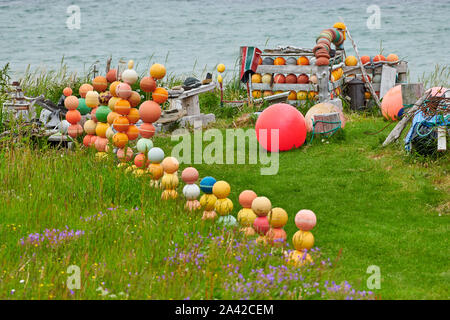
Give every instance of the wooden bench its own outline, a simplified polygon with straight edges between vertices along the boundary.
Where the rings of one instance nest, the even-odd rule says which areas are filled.
[[[186,91],[185,91],[180,94],[175,94],[170,91],[169,99],[170,105],[168,114],[172,113],[173,115],[174,111],[172,110],[179,110],[178,114],[180,115],[181,123],[182,126],[186,126],[186,124],[192,125],[196,128],[199,127],[200,120],[203,127],[211,122],[215,122],[215,118],[214,114],[202,114],[200,111],[199,99],[198,95],[202,93],[214,91],[218,84],[211,82],[210,84],[202,85],[196,88]],[[161,123],[168,123],[164,119],[164,114],[158,122]]]

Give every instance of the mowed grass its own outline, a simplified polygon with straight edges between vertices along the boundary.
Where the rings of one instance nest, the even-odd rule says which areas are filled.
[[[105,288],[119,298],[150,299],[274,298],[343,298],[350,295],[346,292],[340,295],[310,293],[304,284],[348,281],[356,290],[367,290],[367,267],[377,265],[381,272],[381,290],[370,290],[384,299],[448,299],[450,272],[448,265],[449,249],[449,157],[433,162],[421,162],[405,155],[399,145],[383,150],[380,145],[388,130],[378,135],[365,135],[364,131],[376,131],[385,125],[381,119],[353,116],[342,134],[323,142],[318,137],[313,144],[288,152],[280,153],[280,165],[277,175],[263,176],[260,172],[261,165],[200,164],[195,166],[203,177],[208,175],[230,183],[235,216],[240,208],[237,199],[240,192],[248,188],[271,199],[273,207],[282,207],[289,213],[289,221],[285,228],[289,244],[295,231],[294,216],[301,209],[312,209],[316,214],[318,222],[312,232],[323,256],[315,257],[315,266],[297,269],[307,280],[287,279],[246,296],[230,284],[240,280],[230,270],[237,266],[247,281],[258,279],[251,270],[259,267],[269,272],[271,266],[284,265],[284,259],[279,251],[250,245],[239,237],[236,231],[225,231],[210,223],[200,221],[201,213],[189,214],[183,210],[184,199],[165,202],[160,200],[161,191],[149,188],[149,177],[137,178],[116,167],[114,158],[97,163],[93,150],[69,152],[52,150],[40,151],[25,149],[3,150],[1,154],[0,175],[3,183],[0,187],[0,241],[0,298],[22,299],[102,298],[99,287]],[[63,229],[66,225],[71,229],[84,231],[85,235],[56,246],[21,245],[20,240],[29,234],[55,228]],[[71,292],[65,287],[69,265],[78,265],[81,269],[82,289]],[[154,138],[155,145],[169,153],[175,144],[167,135]],[[170,257],[180,251],[189,256],[175,263]],[[328,263],[327,257],[334,263],[330,268],[320,266]],[[203,142],[204,149],[211,142]],[[177,190],[181,194],[182,182]],[[182,164],[181,170],[190,164]]]

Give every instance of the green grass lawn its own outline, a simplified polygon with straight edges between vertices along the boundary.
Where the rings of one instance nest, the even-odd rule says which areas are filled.
[[[194,165],[203,177],[208,175],[230,183],[232,190],[230,197],[234,204],[233,216],[241,209],[237,200],[240,192],[248,188],[270,199],[274,207],[282,207],[289,213],[289,221],[285,228],[289,244],[295,231],[294,216],[300,209],[312,209],[319,220],[312,232],[321,254],[314,255],[315,265],[298,269],[290,268],[290,274],[281,280],[247,296],[233,286],[239,274],[254,284],[259,278],[252,269],[261,268],[269,275],[271,266],[285,265],[281,253],[249,244],[233,232],[220,230],[214,225],[200,221],[201,213],[189,214],[183,211],[183,199],[165,202],[160,200],[160,190],[150,189],[148,177],[135,177],[116,167],[113,159],[101,162],[95,161],[94,150],[69,152],[49,150],[39,151],[21,148],[0,151],[0,202],[0,298],[24,299],[101,298],[99,286],[122,298],[159,299],[266,298],[345,298],[349,294],[314,294],[305,284],[348,281],[356,290],[366,290],[367,267],[377,265],[381,272],[381,290],[370,290],[383,299],[448,299],[450,274],[448,259],[450,181],[448,156],[435,161],[420,162],[405,154],[399,144],[383,150],[380,146],[389,129],[378,135],[365,135],[364,131],[375,131],[386,125],[380,118],[352,116],[343,133],[325,142],[318,138],[310,145],[288,152],[281,153],[278,175],[265,176],[260,174],[260,165]],[[85,231],[84,235],[56,246],[21,245],[20,240],[29,234],[55,228],[63,229],[66,225],[71,229]],[[67,266],[75,264],[81,267],[82,288],[72,293],[65,287]],[[155,145],[164,149],[167,155],[174,144],[166,135],[154,139]],[[186,254],[181,262],[170,258],[180,251]],[[295,273],[303,275],[307,280],[297,280]],[[328,267],[327,257],[334,263]],[[238,274],[229,270],[239,268]],[[181,195],[182,183],[177,190]]]

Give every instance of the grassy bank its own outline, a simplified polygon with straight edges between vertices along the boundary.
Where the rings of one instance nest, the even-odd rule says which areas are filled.
[[[449,254],[450,161],[448,155],[435,159],[424,159],[405,154],[400,144],[385,148],[379,147],[390,129],[376,135],[366,135],[387,125],[377,111],[362,115],[347,113],[348,121],[344,131],[327,140],[315,139],[313,143],[292,151],[280,153],[278,174],[268,176],[261,175],[262,164],[194,164],[202,177],[210,175],[230,183],[234,217],[240,208],[237,200],[240,192],[248,188],[270,199],[274,207],[282,207],[289,213],[286,229],[290,251],[292,235],[297,231],[293,217],[302,208],[312,209],[319,220],[312,232],[315,237],[314,264],[298,268],[288,266],[282,250],[259,246],[242,238],[235,229],[223,229],[212,223],[201,221],[201,212],[190,214],[184,211],[182,195],[177,201],[160,201],[161,191],[150,188],[148,176],[137,177],[118,168],[112,155],[107,161],[96,161],[95,151],[81,148],[71,151],[50,148],[43,140],[33,144],[26,131],[15,138],[3,137],[0,141],[0,237],[0,299],[329,299],[363,299],[379,297],[383,299],[448,299],[449,273],[447,262]],[[78,77],[67,73],[62,66],[59,72],[30,74],[24,76],[23,85],[28,95],[44,94],[56,102],[66,84],[76,89],[89,75]],[[213,126],[223,132],[227,128],[252,129],[252,119],[239,124],[238,117],[254,109],[221,107],[218,92],[200,95],[201,112],[214,112],[218,120]],[[73,265],[80,267],[81,288],[70,290],[66,286],[68,267]],[[381,289],[370,290],[366,284],[368,278],[367,267],[377,265],[381,273]],[[436,69],[428,78],[427,86],[448,84],[448,69]],[[234,81],[225,85],[225,100],[242,99],[246,94]],[[152,139],[168,155],[176,144],[167,133]],[[166,85],[180,84],[182,80],[171,76]],[[180,172],[190,164],[182,164]],[[205,141],[203,150],[211,143]],[[7,69],[0,77],[4,80]],[[180,196],[183,185],[178,186]]]
[[[319,222],[313,232],[316,239],[315,265],[298,269],[288,268],[280,251],[256,246],[241,239],[235,231],[218,229],[216,225],[201,222],[201,213],[189,214],[183,211],[183,200],[164,202],[160,201],[160,191],[149,188],[149,177],[135,177],[116,167],[113,159],[103,162],[96,162],[93,150],[67,151],[16,149],[12,146],[1,153],[0,174],[3,183],[0,188],[1,250],[0,297],[25,299],[71,298],[151,298],[155,299],[214,298],[362,298],[358,291],[367,295],[367,266],[374,265],[381,267],[381,290],[371,290],[384,299],[448,299],[448,255],[449,198],[448,157],[434,162],[421,162],[406,156],[395,148],[383,150],[378,147],[381,137],[364,135],[363,131],[379,129],[384,122],[376,118],[352,117],[343,135],[326,143],[316,140],[313,145],[280,154],[280,167],[277,176],[260,176],[260,165],[196,165],[202,177],[208,175],[228,181],[232,185],[233,215],[240,209],[237,198],[242,190],[249,188],[270,198],[273,204],[288,210],[289,220],[286,230],[290,239],[296,230],[293,218],[298,209],[309,208],[316,213]],[[67,227],[80,235],[74,237],[63,235],[60,240],[46,240],[38,243],[27,237],[33,233],[44,233],[46,228],[63,230]],[[67,268],[70,264],[81,267],[81,289],[71,291],[66,288]],[[160,136],[154,142],[168,153],[174,144],[168,137]],[[346,281],[353,287],[345,291]],[[333,288],[332,281],[341,286]]]

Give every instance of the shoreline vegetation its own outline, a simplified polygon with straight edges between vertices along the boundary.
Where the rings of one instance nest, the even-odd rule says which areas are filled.
[[[379,110],[362,113],[352,112],[343,99],[347,123],[345,130],[327,140],[317,139],[301,148],[280,154],[280,172],[274,176],[260,176],[260,165],[196,165],[201,177],[209,175],[230,183],[234,217],[240,208],[238,194],[248,188],[271,199],[273,206],[285,208],[290,219],[286,226],[288,250],[292,249],[291,239],[296,229],[293,219],[298,210],[306,208],[315,211],[318,221],[314,234],[317,246],[310,252],[314,261],[299,268],[288,265],[282,250],[259,246],[241,236],[237,230],[222,228],[200,219],[201,214],[185,213],[183,196],[174,201],[160,201],[160,190],[150,188],[148,176],[135,176],[118,167],[113,157],[97,162],[94,150],[82,148],[82,143],[76,144],[74,150],[56,149],[41,141],[36,142],[23,130],[15,140],[8,136],[0,138],[0,202],[0,299],[448,299],[448,240],[450,207],[450,163],[448,154],[438,158],[423,158],[405,153],[401,142],[382,149],[381,144],[392,126],[376,135],[364,134],[377,131],[387,125]],[[27,97],[41,95],[56,103],[67,85],[77,92],[80,85],[92,76],[90,67],[85,75],[70,73],[62,60],[59,70],[28,69],[20,81]],[[218,121],[211,126],[221,129],[241,127],[245,129],[254,127],[254,118],[239,124],[237,118],[257,110],[247,107],[220,107],[220,91],[200,95],[201,112],[214,112]],[[434,71],[418,78],[426,87],[439,86],[450,87],[450,66],[436,66]],[[224,89],[224,100],[246,99],[246,90],[241,88],[237,76],[228,74]],[[380,266],[381,289],[367,288],[368,266]],[[81,288],[72,290],[66,287],[70,265],[81,269]],[[169,134],[160,134],[152,140],[168,154],[174,145]],[[0,105],[5,99],[5,85],[11,80],[7,64],[0,72]],[[183,79],[172,73],[160,85],[169,88],[182,83]],[[182,164],[179,172],[189,165]]]

